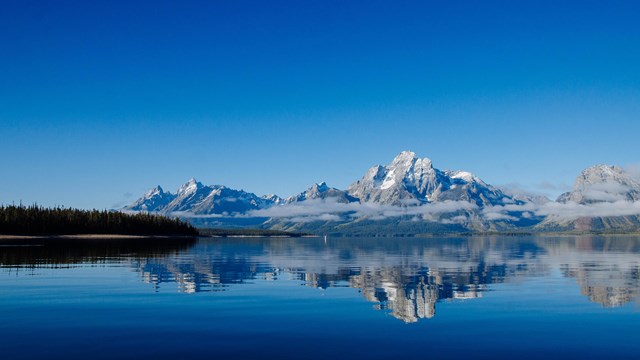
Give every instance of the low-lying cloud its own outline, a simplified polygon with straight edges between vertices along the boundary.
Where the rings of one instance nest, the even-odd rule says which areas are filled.
[[[248,212],[245,216],[252,217],[286,218],[291,221],[300,222],[339,220],[346,220],[366,217],[372,220],[378,220],[395,217],[419,217],[426,220],[437,219],[437,215],[456,212],[462,210],[477,210],[477,205],[464,201],[447,201],[439,203],[420,205],[408,203],[403,206],[383,205],[372,203],[341,203],[331,199],[314,199],[301,202]]]
[[[493,206],[483,208],[482,213],[487,220],[498,220],[503,216],[505,220],[514,213],[522,213],[521,217],[534,216],[544,217],[549,216],[567,220],[572,220],[585,217],[606,217],[625,216],[640,215],[640,201],[631,202],[631,201],[618,200],[611,202],[602,202],[587,204],[581,204],[574,202],[561,203],[557,202],[550,202],[543,204],[536,204],[528,203],[520,205],[513,204],[502,206]]]
[[[618,183],[611,182],[605,183],[592,185],[584,189],[582,193],[587,200],[596,201],[613,202],[626,199],[626,195],[631,189],[630,187]]]
[[[545,202],[556,198],[563,193],[571,190],[571,186],[563,183],[559,184],[544,181],[536,184],[529,185],[513,182],[500,185],[498,187],[505,193],[518,198],[522,198],[527,197],[536,199],[540,202]]]
[[[490,206],[480,208],[476,204],[464,201],[449,201],[419,205],[411,203],[400,206],[369,203],[341,203],[331,199],[315,199],[302,202],[275,206],[265,209],[255,210],[242,214],[218,214],[196,215],[186,212],[179,212],[170,214],[176,216],[194,218],[266,218],[285,219],[292,222],[334,221],[346,221],[364,218],[372,220],[382,220],[390,218],[405,217],[411,218],[416,221],[425,220],[449,224],[462,223],[469,220],[465,212],[475,212],[487,221],[514,221],[536,217],[544,217],[551,216],[558,219],[571,220],[584,217],[607,217],[640,215],[640,201],[633,202],[622,200],[584,204],[573,202],[562,203],[558,202],[513,204]]]
[[[557,202],[513,204],[490,206],[480,208],[475,204],[464,201],[451,201],[419,205],[399,206],[368,203],[340,203],[329,200],[311,200],[303,202],[249,212],[246,216],[277,218],[287,218],[291,221],[300,222],[307,222],[319,220],[332,221],[353,219],[365,217],[372,220],[379,220],[396,217],[413,217],[417,220],[421,219],[446,223],[461,223],[468,219],[463,215],[443,218],[442,215],[455,213],[461,211],[477,211],[486,221],[514,221],[536,217],[544,217],[551,216],[562,219],[569,220],[585,217],[608,217],[640,215],[640,201],[631,201],[619,200],[586,204],[581,204],[574,202],[561,203]]]
[[[639,181],[640,181],[640,163],[636,163],[628,165],[625,168],[626,172],[633,178]]]
[[[573,202],[563,203],[549,203],[537,210],[536,214],[543,216],[555,216],[567,219],[574,219],[582,217],[608,217],[623,216],[640,215],[640,201],[633,202],[620,200],[613,202],[603,202],[585,205]]]

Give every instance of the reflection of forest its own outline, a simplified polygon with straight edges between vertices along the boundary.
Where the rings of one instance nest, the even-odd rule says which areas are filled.
[[[335,239],[326,244],[316,239],[204,239],[192,244],[170,242],[149,244],[106,246],[26,247],[0,251],[0,262],[3,268],[50,266],[67,263],[125,261],[141,274],[144,281],[153,284],[159,291],[164,283],[177,283],[181,292],[190,293],[223,290],[227,287],[255,279],[276,280],[283,278],[299,280],[308,286],[322,288],[349,286],[359,290],[366,299],[376,303],[376,308],[389,311],[391,315],[408,323],[435,316],[436,302],[448,299],[471,299],[481,297],[488,285],[516,280],[522,278],[548,275],[556,268],[565,276],[576,279],[583,294],[593,301],[608,307],[620,306],[638,298],[640,286],[640,238],[628,236],[617,237],[568,237],[558,238],[516,237],[452,239]]]
[[[35,238],[14,240],[8,239],[0,240],[0,266],[7,269],[50,268],[85,263],[105,263],[132,258],[148,258],[172,256],[186,250],[197,242],[195,238],[158,238],[150,239],[146,238],[134,239],[119,238],[113,239],[75,239],[53,238]]]

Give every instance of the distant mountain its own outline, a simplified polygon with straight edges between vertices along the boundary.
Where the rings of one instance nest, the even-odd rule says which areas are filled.
[[[559,196],[557,203],[570,207],[581,206],[581,209],[601,209],[588,214],[579,213],[575,216],[568,216],[561,214],[547,216],[535,229],[539,231],[580,231],[584,232],[595,231],[640,231],[640,215],[628,213],[640,199],[640,183],[620,167],[607,165],[596,165],[586,169],[577,177],[572,190]],[[612,216],[600,216],[603,211]],[[622,215],[616,216],[616,212]]]
[[[331,187],[324,182],[315,184],[299,194],[283,198],[273,194],[261,196],[219,185],[204,185],[192,178],[173,193],[164,191],[160,186],[154,188],[123,210],[157,213],[185,217],[198,226],[225,227],[253,227],[330,234],[354,234],[366,236],[385,234],[408,235],[450,232],[533,231],[640,231],[640,183],[618,166],[598,165],[584,170],[577,178],[572,191],[561,195],[555,202],[543,196],[528,195],[502,189],[488,184],[469,172],[436,169],[429,158],[418,158],[414,152],[404,151],[398,155],[387,165],[377,165],[369,169],[363,177],[344,190]]]
[[[232,189],[219,185],[206,186],[192,178],[178,189],[175,195],[168,192],[164,192],[160,186],[149,190],[144,196],[124,209],[130,211],[143,211],[167,214],[180,213],[189,213],[195,215],[206,215],[217,214],[222,215],[243,214],[251,210],[263,209],[280,203],[282,199],[274,195],[259,197],[252,193]]]
[[[277,205],[283,204],[285,200],[277,195],[273,194],[266,194],[268,195],[263,195],[261,198],[272,204]]]
[[[586,169],[577,177],[572,191],[563,194],[556,200],[562,203],[573,202],[581,204],[590,204],[603,202],[624,201],[636,201],[640,200],[640,182],[634,179],[620,167],[607,165],[596,165]]]
[[[509,193],[508,195],[514,200],[517,202],[528,203],[539,205],[547,204],[548,203],[553,201],[551,200],[545,196],[541,195],[536,195],[517,193]]]
[[[344,203],[359,202],[359,199],[350,195],[345,191],[330,187],[324,182],[314,184],[314,185],[305,191],[297,195],[289,197],[285,200],[286,204],[296,203],[314,199],[333,199],[339,203]]]
[[[497,188],[487,184],[477,177],[467,171],[444,171],[434,168],[430,159],[426,158],[419,159],[414,152],[404,151],[394,158],[388,166],[377,165],[371,168],[364,176],[349,187],[348,193],[364,202],[393,205],[404,205],[411,202],[422,204],[446,201],[467,201],[481,207],[489,205],[502,205],[516,202],[513,198]]]
[[[158,185],[150,190],[140,198],[130,205],[124,208],[127,210],[134,211],[139,211],[154,212],[164,208],[176,198],[176,195],[166,192]]]

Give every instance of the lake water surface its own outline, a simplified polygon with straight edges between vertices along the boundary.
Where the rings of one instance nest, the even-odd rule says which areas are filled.
[[[278,239],[256,238],[176,240],[0,240],[0,358],[5,359],[120,359],[149,358],[264,359],[513,358],[587,358],[640,359],[640,236],[603,237],[585,236],[580,237],[511,237],[414,239],[408,238],[330,238]]]

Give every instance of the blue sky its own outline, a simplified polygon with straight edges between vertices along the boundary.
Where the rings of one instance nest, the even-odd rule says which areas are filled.
[[[599,162],[627,166],[639,163],[640,105],[640,8],[639,2],[543,1],[365,1],[199,1],[177,2],[58,1],[44,2],[3,0],[0,7],[0,203],[20,202],[105,209],[130,201],[157,183],[172,191],[192,176],[207,184],[221,184],[262,194],[272,192],[286,197],[322,180],[344,189],[374,164],[386,164],[405,148],[432,159],[437,168],[470,170],[489,183],[514,185],[556,196],[583,168]]]

